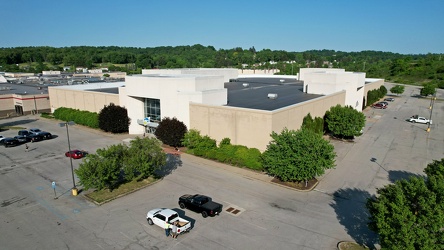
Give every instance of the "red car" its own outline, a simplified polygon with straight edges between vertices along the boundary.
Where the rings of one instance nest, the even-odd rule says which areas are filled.
[[[386,109],[387,107],[387,106],[381,103],[377,103],[371,106],[374,108],[379,109]]]
[[[79,150],[75,149],[77,150],[72,150],[68,152],[65,153],[65,154],[66,157],[70,157],[74,159],[80,159],[84,157],[88,154],[87,152],[80,150]]]

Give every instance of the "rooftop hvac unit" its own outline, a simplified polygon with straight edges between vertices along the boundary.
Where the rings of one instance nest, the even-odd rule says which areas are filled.
[[[243,83],[243,87],[246,87],[244,88],[249,87],[249,83]]]
[[[277,99],[278,95],[279,94],[273,93],[269,93],[268,96],[269,99]]]

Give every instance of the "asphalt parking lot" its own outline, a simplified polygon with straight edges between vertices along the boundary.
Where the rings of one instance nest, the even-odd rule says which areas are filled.
[[[0,124],[11,124],[28,128],[36,127],[55,135],[55,139],[29,144],[30,152],[25,152],[24,146],[9,148],[0,147],[0,195],[1,199],[0,216],[0,240],[4,249],[217,249],[335,249],[338,242],[352,240],[372,245],[376,243],[375,235],[366,228],[368,214],[364,208],[365,200],[376,193],[376,189],[401,178],[421,174],[425,166],[434,159],[444,158],[444,130],[440,129],[443,125],[443,101],[435,102],[430,133],[426,131],[428,125],[407,123],[405,119],[415,114],[428,117],[430,100],[414,97],[420,90],[415,87],[406,87],[406,91],[384,110],[368,109],[364,111],[367,118],[364,134],[352,143],[333,141],[337,154],[336,167],[325,174],[313,192],[300,192],[269,183],[270,177],[183,154],[180,159],[172,157],[164,170],[168,175],[161,181],[151,186],[98,207],[79,196],[71,196],[72,179],[69,160],[64,154],[68,149],[65,127],[59,127],[56,121],[30,116],[0,120]],[[179,236],[177,240],[165,237],[163,229],[147,224],[145,217],[148,210],[159,207],[167,207],[178,211],[181,216],[191,221],[193,228],[190,233]],[[73,125],[69,130],[71,149],[79,149],[91,152],[131,137],[127,135],[114,136]],[[224,212],[219,216],[204,219],[200,214],[180,209],[177,203],[178,197],[186,193],[200,193],[212,196],[214,200],[224,205]],[[5,136],[15,135],[17,131],[9,130],[0,133]],[[225,210],[231,207],[238,209],[240,213],[232,214]],[[437,94],[438,100],[444,100],[444,95],[442,91]],[[56,182],[56,195],[51,186],[52,180]],[[73,160],[76,169],[81,160]]]

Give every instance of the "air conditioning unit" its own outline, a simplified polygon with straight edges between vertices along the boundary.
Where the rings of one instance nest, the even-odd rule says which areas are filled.
[[[278,95],[279,94],[273,93],[269,93],[268,96],[269,99],[277,99]]]
[[[249,83],[243,83],[243,87],[246,87],[244,88],[249,87]]]

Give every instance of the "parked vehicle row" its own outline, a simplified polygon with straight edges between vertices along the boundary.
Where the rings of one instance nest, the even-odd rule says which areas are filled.
[[[19,130],[16,136],[12,137],[6,137],[1,136],[1,140],[0,141],[4,146],[5,147],[10,147],[15,146],[29,142],[31,142],[31,143],[40,141],[50,139],[53,137],[51,133],[43,131],[37,128],[32,128],[28,130]]]
[[[171,209],[163,208],[149,210],[146,216],[147,221],[149,225],[156,225],[164,229],[166,229],[168,225],[172,225],[173,223],[177,225],[177,234],[180,234],[188,232],[191,230],[191,223],[187,220],[180,217],[177,212]],[[187,208],[197,213],[201,213],[204,218],[211,216],[220,215],[223,205],[216,202],[212,201],[212,198],[204,195],[196,194],[195,195],[185,194],[180,197],[178,202],[179,206],[183,209]]]
[[[387,108],[389,103],[387,102],[394,102],[395,99],[393,98],[385,98],[384,101],[379,102],[372,105],[373,108],[378,109],[385,109]]]

